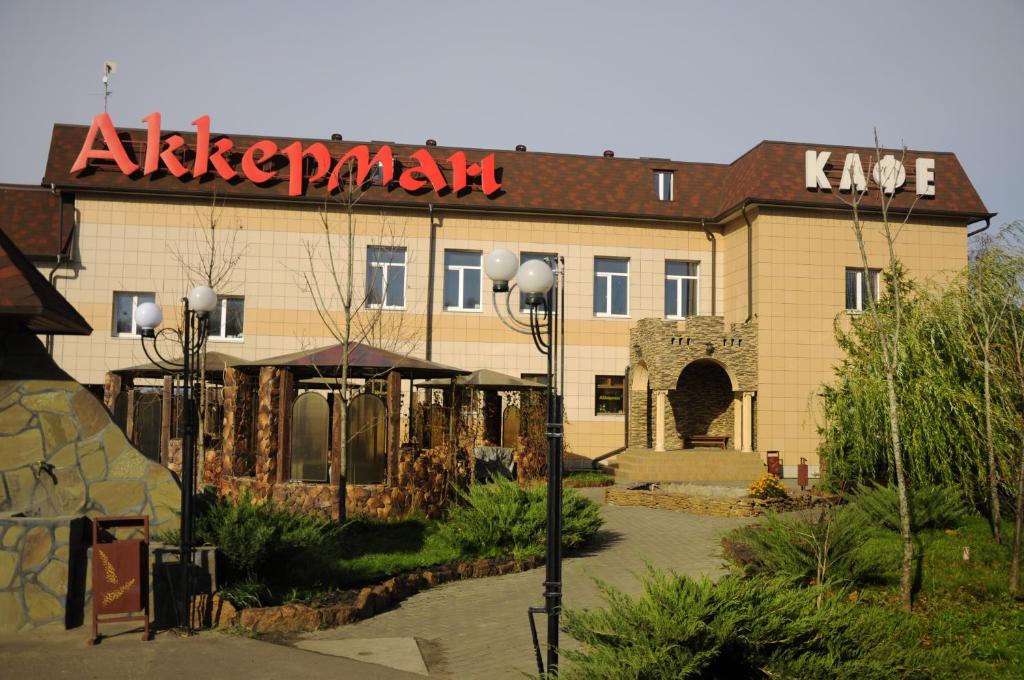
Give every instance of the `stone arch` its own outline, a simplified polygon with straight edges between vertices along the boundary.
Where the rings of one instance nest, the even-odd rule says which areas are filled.
[[[685,448],[689,437],[701,435],[707,435],[733,438],[735,413],[734,398],[737,383],[727,366],[711,357],[705,357],[689,362],[680,372],[675,388],[668,391],[668,399],[673,425],[666,433],[666,448]]]

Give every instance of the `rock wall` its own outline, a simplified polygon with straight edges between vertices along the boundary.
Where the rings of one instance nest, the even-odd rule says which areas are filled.
[[[180,487],[169,470],[145,457],[134,448],[95,396],[56,367],[39,341],[32,336],[31,342],[21,343],[0,369],[0,512],[37,517],[81,515],[116,515],[149,514],[154,532],[176,525],[180,506]]]
[[[465,486],[471,478],[472,472],[468,456],[462,451],[452,459],[446,449],[419,451],[404,449],[400,454],[397,485],[346,485],[346,515],[361,515],[384,519],[401,517],[416,509],[431,517],[440,517],[454,492],[449,481],[454,474],[454,486]],[[288,481],[265,488],[252,478],[225,476],[221,489],[223,494],[233,498],[247,489],[257,499],[272,498],[274,502],[299,512],[338,519],[338,485]]]
[[[14,632],[54,624],[69,627],[82,624],[82,602],[84,598],[86,577],[84,540],[87,522],[81,518],[21,518],[7,517],[0,519],[0,632]]]

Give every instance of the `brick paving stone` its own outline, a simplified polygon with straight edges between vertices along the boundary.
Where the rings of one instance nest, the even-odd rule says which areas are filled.
[[[427,651],[426,661],[431,677],[467,679],[523,678],[522,673],[537,674],[527,618],[527,606],[542,606],[543,567],[525,573],[456,582],[426,590],[404,601],[399,607],[362,622],[303,636],[308,639],[416,637]],[[605,522],[598,545],[564,560],[564,606],[584,609],[602,604],[595,578],[630,593],[637,593],[647,564],[691,576],[720,576],[724,571],[718,541],[722,533],[752,520],[743,518],[714,518],[664,510],[601,505]],[[542,615],[537,620],[542,645],[545,637],[546,621]],[[601,490],[584,490],[595,501],[603,495]],[[562,645],[571,648],[574,643],[563,634]]]

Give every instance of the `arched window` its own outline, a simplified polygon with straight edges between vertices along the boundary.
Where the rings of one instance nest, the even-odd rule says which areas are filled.
[[[504,411],[502,427],[502,447],[517,449],[520,436],[520,428],[521,420],[519,407],[515,405],[509,405]]]
[[[346,477],[349,484],[377,484],[384,482],[387,465],[386,442],[386,409],[384,401],[374,394],[362,393],[353,398],[348,405],[348,436]]]
[[[314,392],[306,392],[297,397],[292,407],[291,438],[291,479],[315,482],[326,482],[328,478],[329,429],[329,407],[327,399],[321,394]]]

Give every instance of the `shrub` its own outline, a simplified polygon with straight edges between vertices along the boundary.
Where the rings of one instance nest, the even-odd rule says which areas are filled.
[[[968,513],[965,503],[957,490],[948,487],[937,486],[924,486],[910,490],[910,498],[911,522],[913,530],[954,528],[962,525]],[[863,519],[874,525],[893,531],[899,531],[899,511],[897,491],[895,487],[876,485],[860,491],[853,496],[854,506]]]
[[[523,487],[509,480],[496,479],[490,483],[473,485],[466,491],[460,492],[461,503],[451,508],[446,522],[442,523],[441,530],[444,537],[467,553],[485,556],[511,554],[518,558],[543,554],[545,544],[547,513],[547,492],[543,485]],[[595,534],[602,524],[598,506],[572,489],[564,489],[562,506],[563,522],[562,543],[567,548],[577,547]]]
[[[895,678],[912,676],[921,669],[923,657],[919,645],[907,644],[900,636],[912,636],[915,622],[907,615],[849,601],[843,593],[825,594],[819,588],[801,589],[784,579],[744,580],[726,577],[717,584],[650,570],[641,595],[634,599],[608,586],[601,585],[606,605],[603,609],[565,612],[565,630],[584,646],[578,651],[566,651],[561,676],[568,679],[648,679],[788,677],[795,678]]]
[[[811,511],[792,515],[769,514],[763,524],[739,528],[726,535],[722,540],[725,556],[746,575],[764,574],[785,577],[805,584],[837,582],[859,583],[877,581],[893,567],[886,551],[879,551],[872,539],[873,530],[848,509],[832,507],[818,512]]]
[[[271,500],[264,503],[255,502],[247,491],[236,499],[207,500],[199,504],[196,521],[196,537],[198,541],[214,544],[225,560],[226,584],[244,586],[245,592],[252,592],[258,587],[253,584],[273,585],[283,580],[295,581],[296,573],[306,572],[322,557],[323,553],[338,543],[338,526],[329,520],[295,513],[277,506]]]
[[[773,474],[768,473],[753,482],[748,493],[752,497],[761,499],[784,498],[788,495],[780,479]]]

